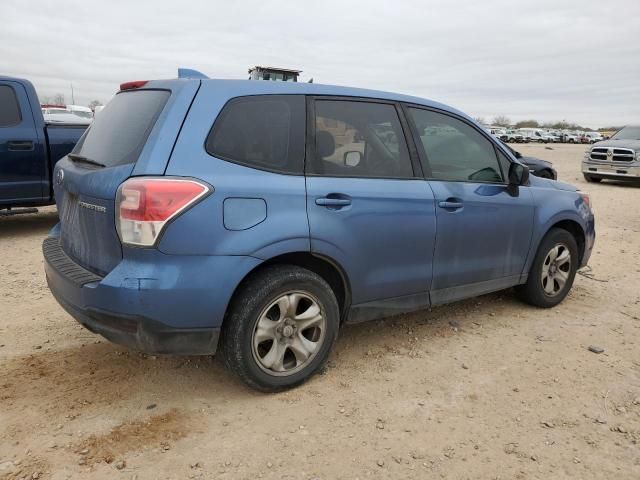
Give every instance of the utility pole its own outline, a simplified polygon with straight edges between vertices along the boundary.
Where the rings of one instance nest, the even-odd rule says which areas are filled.
[[[72,104],[75,105],[74,91],[72,82],[70,83],[71,87],[71,92],[72,100]]]

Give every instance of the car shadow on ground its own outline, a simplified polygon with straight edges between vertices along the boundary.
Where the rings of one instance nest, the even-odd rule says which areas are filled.
[[[26,235],[39,234],[45,235],[58,221],[58,215],[56,209],[47,209],[34,214],[19,214],[6,216],[0,215],[0,238],[5,237]]]
[[[224,369],[219,358],[200,357],[153,356],[131,351],[86,332],[82,332],[71,347],[58,349],[39,346],[30,354],[6,358],[1,361],[0,378],[3,394],[0,398],[0,408],[9,411],[13,410],[51,408],[51,414],[63,416],[80,414],[85,408],[98,409],[119,408],[144,410],[149,404],[162,404],[167,407],[182,407],[185,400],[199,398],[221,407],[228,401],[260,399],[264,395],[247,387]],[[352,369],[359,370],[371,362],[370,352],[374,351],[377,360],[396,353],[422,347],[415,342],[431,341],[453,337],[460,330],[469,330],[494,326],[503,321],[492,312],[516,303],[526,309],[510,293],[500,292],[437,308],[365,323],[344,326],[328,366],[323,372],[308,384],[312,388],[329,388]],[[50,340],[63,342],[53,334]],[[68,336],[69,332],[60,331],[59,336]]]

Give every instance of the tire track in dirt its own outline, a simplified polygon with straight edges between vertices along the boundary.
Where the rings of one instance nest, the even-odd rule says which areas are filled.
[[[74,453],[81,455],[80,465],[93,466],[102,462],[110,464],[116,461],[125,462],[124,458],[127,454],[150,448],[160,448],[164,450],[169,450],[172,443],[186,436],[193,426],[193,422],[184,412],[176,409],[172,409],[165,413],[151,416],[148,420],[131,422],[122,424],[103,434],[93,434],[75,445],[73,449]],[[125,463],[120,463],[116,468],[123,468]]]

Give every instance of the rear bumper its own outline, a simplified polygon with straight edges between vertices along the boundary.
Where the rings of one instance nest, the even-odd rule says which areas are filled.
[[[251,257],[231,256],[210,257],[172,256],[148,249],[132,249],[118,265],[105,277],[98,276],[74,262],[59,246],[58,237],[53,236],[46,239],[43,244],[45,273],[50,290],[62,307],[83,326],[117,344],[148,353],[190,355],[207,355],[215,353],[223,318],[229,301],[239,282],[260,261]]]
[[[94,308],[81,309],[68,303],[51,289],[54,296],[58,302],[70,315],[91,332],[99,334],[113,343],[150,354],[203,355],[208,355],[216,352],[220,328],[180,329],[167,326],[144,317],[128,315]]]
[[[630,179],[640,178],[640,166],[635,161],[633,165],[615,165],[584,161],[582,162],[582,172],[586,174],[614,178],[632,178]]]

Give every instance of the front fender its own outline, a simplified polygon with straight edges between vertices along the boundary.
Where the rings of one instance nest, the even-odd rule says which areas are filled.
[[[548,231],[560,222],[569,221],[580,226],[585,239],[585,246],[580,266],[586,265],[595,241],[595,225],[593,213],[577,191],[558,190],[552,186],[548,188],[532,188],[532,193],[536,207],[534,218],[534,227],[531,247],[523,273],[528,273],[539,246],[542,240]]]

